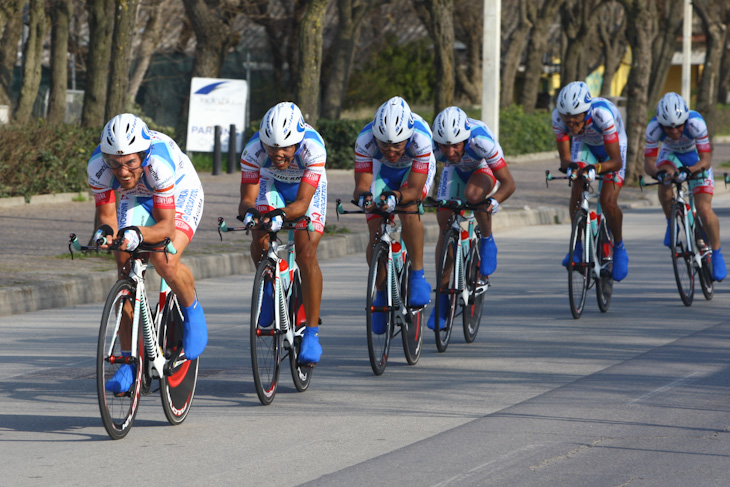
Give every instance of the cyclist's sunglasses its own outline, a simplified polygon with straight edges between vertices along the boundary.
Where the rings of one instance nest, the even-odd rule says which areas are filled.
[[[127,170],[132,170],[136,169],[140,167],[142,163],[142,159],[139,155],[135,158],[121,163],[116,160],[112,159],[112,155],[102,153],[102,158],[105,163],[109,168],[113,170],[117,170],[124,166]]]

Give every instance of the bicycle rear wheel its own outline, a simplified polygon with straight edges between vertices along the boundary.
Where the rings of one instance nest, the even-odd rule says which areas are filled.
[[[127,435],[133,424],[139,404],[145,353],[140,332],[138,347],[139,359],[123,357],[118,327],[123,322],[128,324],[134,322],[135,284],[128,280],[119,280],[112,288],[106,300],[102,315],[97,348],[97,390],[98,402],[103,423],[107,432],[112,439],[121,439]],[[106,384],[127,361],[132,367],[134,379],[129,389],[121,393],[116,393],[106,390]]]
[[[684,206],[680,203],[676,203],[672,205],[670,213],[670,223],[671,227],[670,238],[670,245],[673,267],[678,290],[682,301],[687,307],[692,304],[694,293],[694,266],[689,248],[688,236],[689,232],[686,227],[686,223]]]
[[[401,326],[401,333],[405,357],[409,365],[415,365],[418,361],[421,354],[423,342],[423,308],[411,309],[409,305],[407,308],[407,314]],[[403,265],[403,271],[401,277],[401,290],[400,295],[403,297],[409,297],[409,287],[411,268],[411,263],[410,259],[406,254],[406,259]]]
[[[597,245],[597,253],[600,269],[600,276],[596,283],[596,291],[598,306],[601,312],[605,313],[609,308],[611,302],[613,282],[612,274],[613,264],[613,239],[603,216],[599,231]]]
[[[458,295],[460,291],[454,259],[456,255],[456,249],[460,242],[457,233],[453,231],[447,231],[444,238],[438,262],[436,284],[435,314],[436,318],[434,322],[435,340],[438,352],[445,352],[448,346],[453,328],[458,301]],[[440,317],[445,315],[444,327],[440,328]],[[442,310],[443,304],[447,304],[447,310]]]
[[[590,245],[589,243],[584,241],[586,236],[587,214],[585,210],[579,209],[576,213],[573,220],[569,250],[568,279],[569,297],[572,315],[576,319],[580,318],[584,309],[587,293],[591,278],[589,262],[586,262],[586,255],[590,253],[590,249],[585,248],[576,255],[575,250],[581,243],[585,246]]]
[[[298,360],[301,344],[301,336],[295,336],[292,348],[289,352],[289,363],[294,385],[299,392],[305,391],[309,386],[313,370],[312,366],[302,366]],[[294,275],[292,282],[292,293],[289,302],[289,313],[291,326],[295,326],[297,331],[305,327],[306,323],[306,317],[304,312],[302,292],[301,277],[298,270]]]
[[[463,304],[462,316],[464,335],[466,343],[471,343],[476,339],[482,316],[482,307],[486,292],[486,290],[480,290],[478,283],[479,277],[480,256],[478,246],[479,234],[473,241],[468,256],[466,267],[466,275],[465,284],[468,290],[468,302]]]
[[[199,357],[193,360],[175,359],[182,347],[184,320],[177,297],[170,291],[164,309],[158,338],[158,342],[164,352],[165,358],[171,361],[165,366],[165,374],[160,380],[160,389],[162,406],[166,417],[171,425],[178,425],[185,420],[190,410],[195,392],[199,367]]]
[[[260,401],[263,405],[269,405],[273,401],[277,388],[280,369],[281,358],[282,338],[276,323],[272,323],[262,327],[258,322],[264,305],[271,306],[271,303],[265,302],[264,293],[264,287],[270,285],[275,289],[275,263],[268,259],[264,259],[259,264],[255,276],[252,295],[250,330],[250,340],[252,367],[255,387]],[[274,293],[274,306],[276,306],[276,297]]]
[[[701,219],[699,215],[695,215],[695,251],[700,253],[700,258],[701,264],[698,270],[698,274],[703,294],[706,300],[712,300],[714,293],[714,286],[712,276],[712,255],[710,242],[706,233]]]
[[[392,311],[387,309],[387,305],[373,306],[377,296],[378,288],[387,289],[386,284],[388,263],[388,254],[389,250],[387,244],[383,242],[378,242],[373,249],[369,266],[366,307],[366,328],[369,356],[371,367],[375,375],[381,375],[386,368],[390,344],[393,331],[393,316]],[[373,321],[378,319],[382,323],[383,318],[385,323],[385,330],[376,329],[383,333],[375,333],[373,329]]]

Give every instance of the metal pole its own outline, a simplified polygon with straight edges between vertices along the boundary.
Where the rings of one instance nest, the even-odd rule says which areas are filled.
[[[219,175],[221,172],[222,155],[221,152],[221,143],[220,139],[221,131],[221,126],[217,125],[214,128],[214,145],[213,162],[212,175]]]
[[[681,87],[681,95],[690,105],[691,87],[691,47],[692,25],[692,18],[693,12],[691,0],[684,0],[683,38],[682,43],[682,64]]]
[[[237,152],[237,141],[236,124],[230,124],[229,129],[228,159],[227,160],[227,173],[230,174],[234,173],[234,168],[236,160]]]
[[[501,17],[501,0],[484,0],[483,43],[482,74],[482,119],[492,130],[497,138],[499,137],[499,92]]]

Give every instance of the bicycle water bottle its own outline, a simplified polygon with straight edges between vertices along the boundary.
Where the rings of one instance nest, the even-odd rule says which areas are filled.
[[[597,215],[595,211],[591,211],[590,214],[590,223],[592,234],[595,235],[597,234],[597,225],[598,227]]]
[[[469,247],[470,246],[469,233],[467,230],[463,229],[461,231],[461,239],[462,255],[468,255]]]
[[[396,241],[391,243],[393,258],[396,269],[399,273],[401,271],[403,266],[404,260],[401,243]]]
[[[285,294],[289,287],[291,282],[292,272],[288,265],[287,261],[283,259],[279,261],[279,266],[282,289],[283,289]]]
[[[694,224],[694,216],[695,212],[693,208],[691,206],[689,202],[685,202],[686,210],[688,217],[689,224],[692,225]]]

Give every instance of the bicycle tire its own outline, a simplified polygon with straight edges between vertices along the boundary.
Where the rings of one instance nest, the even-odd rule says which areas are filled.
[[[259,318],[264,302],[264,288],[265,284],[275,285],[275,263],[269,259],[264,259],[259,263],[255,276],[252,294],[250,329],[250,340],[252,369],[255,388],[260,402],[264,405],[269,405],[273,401],[277,388],[281,362],[282,336],[279,332],[279,328],[275,322],[265,327],[259,326]]]
[[[171,364],[170,375],[165,375],[160,378],[160,390],[162,406],[169,423],[173,425],[179,425],[185,420],[191,408],[196,388],[199,369],[199,357],[192,360],[183,360]],[[178,300],[174,293],[169,292],[164,308],[158,338],[158,342],[168,360],[176,354],[182,347],[184,327],[184,320]]]
[[[97,354],[97,393],[99,406],[103,424],[109,436],[113,439],[117,440],[125,437],[132,428],[140,401],[143,368],[145,355],[141,333],[139,338],[138,349],[139,359],[130,363],[133,367],[135,380],[127,392],[117,394],[106,390],[106,382],[111,379],[119,368],[122,360],[121,346],[116,328],[116,322],[122,320],[125,306],[127,310],[134,309],[135,289],[135,284],[127,279],[117,281],[110,291],[106,300],[102,315],[98,339]]]
[[[435,339],[437,350],[442,353],[447,349],[452,333],[460,289],[456,274],[456,267],[454,264],[454,258],[456,254],[456,246],[461,245],[459,237],[456,232],[450,230],[446,232],[441,249],[437,269],[435,304],[435,315],[436,317],[434,325]],[[440,328],[441,305],[442,305],[441,295],[447,296],[449,310],[446,318],[444,327]],[[448,271],[448,277],[445,279],[444,271]]]
[[[463,304],[462,313],[462,318],[464,335],[466,343],[472,343],[476,338],[482,317],[482,312],[483,304],[486,292],[484,291],[477,293],[478,287],[480,261],[479,244],[479,234],[477,234],[477,238],[472,240],[465,268],[466,272],[465,284],[468,290],[468,302]]]
[[[301,336],[295,336],[292,348],[289,352],[289,361],[293,382],[297,391],[302,392],[306,391],[311,381],[313,367],[309,366],[302,366],[298,360],[301,344]],[[292,293],[289,302],[289,309],[290,323],[297,331],[306,326],[306,317],[304,313],[301,276],[297,269],[292,280]]]
[[[373,314],[375,313],[373,303],[375,301],[378,288],[378,284],[385,285],[378,280],[385,279],[388,263],[388,245],[384,242],[377,242],[373,249],[369,266],[366,305],[366,329],[369,358],[372,370],[376,376],[382,375],[386,367],[393,330],[393,316],[392,311],[379,311],[385,313],[386,319],[386,331],[380,335],[373,332]]]
[[[699,280],[703,294],[706,300],[711,300],[714,295],[714,286],[712,276],[712,263],[710,242],[701,219],[699,215],[695,215],[695,250],[700,253],[700,259],[701,263],[698,272]]]
[[[587,291],[590,284],[590,263],[585,261],[585,256],[590,254],[590,249],[584,248],[582,253],[579,254],[579,261],[575,263],[575,247],[582,240],[585,246],[591,245],[587,241],[586,235],[587,215],[586,210],[580,209],[575,213],[571,229],[571,235],[569,249],[568,281],[569,299],[572,316],[576,319],[580,318],[585,306]]]
[[[423,307],[412,309],[408,305],[406,316],[401,325],[401,334],[404,352],[408,365],[415,365],[420,358],[422,350],[423,340],[423,317],[424,309]],[[400,277],[401,283],[401,296],[410,297],[409,291],[410,275],[412,270],[409,256],[406,254],[403,270]]]
[[[688,245],[686,223],[684,206],[680,203],[674,203],[671,208],[670,213],[670,223],[671,227],[670,236],[670,247],[675,278],[680,297],[685,306],[691,306],[693,301],[695,284],[694,277],[694,266]]]
[[[602,218],[597,241],[597,249],[598,262],[600,266],[600,272],[599,277],[596,283],[596,293],[599,310],[603,313],[607,312],[611,303],[613,284],[612,272],[613,266],[613,238],[608,228],[604,218]]]

